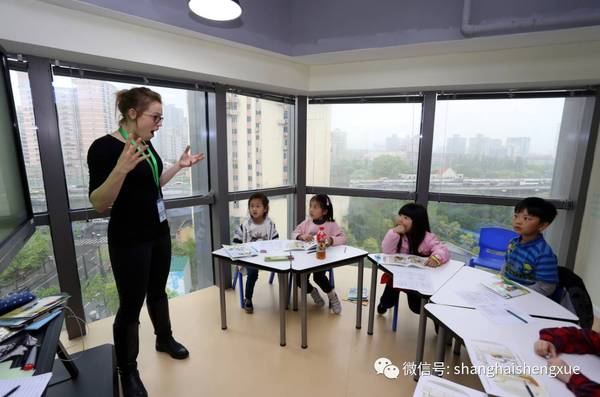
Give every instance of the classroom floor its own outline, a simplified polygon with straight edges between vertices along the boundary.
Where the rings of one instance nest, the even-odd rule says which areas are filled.
[[[268,273],[261,271],[254,296],[255,314],[249,315],[240,309],[238,291],[226,291],[228,330],[221,330],[217,287],[210,287],[169,301],[174,334],[190,351],[190,359],[178,361],[154,350],[154,334],[146,310],[142,310],[140,337],[140,355],[138,359],[141,375],[150,396],[274,396],[299,397],[316,396],[338,397],[386,396],[412,396],[416,384],[411,376],[404,376],[403,363],[414,363],[417,337],[418,316],[408,310],[404,293],[401,298],[397,333],[391,331],[391,311],[382,316],[375,314],[374,336],[367,335],[368,307],[363,308],[363,329],[355,330],[355,304],[343,300],[343,314],[338,316],[309,303],[308,318],[308,349],[300,348],[300,312],[287,311],[287,346],[279,347],[278,289],[276,280],[273,285],[268,285]],[[64,334],[62,341],[70,352],[81,351],[84,342],[86,349],[105,343],[112,343],[112,317],[89,324],[87,336],[69,341]],[[350,287],[356,287],[356,267],[343,267],[335,270],[336,288],[340,297],[344,296]],[[376,374],[373,365],[378,357],[387,357],[400,368],[400,377],[392,380]],[[435,347],[435,334],[432,323],[429,319],[425,348],[425,362],[432,363]],[[448,379],[482,391],[479,379],[474,375],[449,375]],[[469,361],[463,346],[460,357],[454,356],[448,346],[446,361],[448,365],[460,365],[462,359],[467,365]],[[370,282],[370,269],[365,269],[365,286]],[[383,287],[378,285],[378,297]]]

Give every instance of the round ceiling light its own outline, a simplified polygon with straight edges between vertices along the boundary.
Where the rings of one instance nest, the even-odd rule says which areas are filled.
[[[218,21],[229,21],[238,18],[242,13],[242,9],[239,3],[239,0],[190,0],[188,4],[189,7],[192,12],[201,17],[206,19]]]

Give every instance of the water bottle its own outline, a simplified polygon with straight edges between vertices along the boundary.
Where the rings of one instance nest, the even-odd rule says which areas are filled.
[[[325,259],[326,257],[326,244],[328,236],[327,235],[324,226],[320,226],[319,230],[316,236],[317,247],[316,251],[316,255],[317,259]]]

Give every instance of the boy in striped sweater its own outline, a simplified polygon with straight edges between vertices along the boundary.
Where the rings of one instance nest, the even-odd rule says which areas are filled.
[[[554,291],[558,283],[558,265],[557,258],[541,233],[550,225],[557,215],[557,211],[553,204],[541,198],[529,197],[519,202],[515,207],[512,223],[514,231],[520,235],[510,241],[505,258],[505,264],[502,270],[502,274],[510,279],[526,286],[546,296],[550,296]]]

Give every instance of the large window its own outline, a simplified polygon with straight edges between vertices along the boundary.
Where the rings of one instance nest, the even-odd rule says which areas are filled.
[[[478,246],[480,229],[484,227],[499,227],[512,230],[512,218],[514,211],[514,207],[510,206],[429,202],[428,209],[432,231],[442,240],[450,244],[452,252],[455,247],[459,252],[463,250],[472,255],[477,254],[479,250]],[[546,240],[552,247],[555,254],[559,256],[561,252],[562,240],[567,238],[564,234],[566,211],[560,209],[556,218],[544,234]]]
[[[573,160],[576,155],[578,135],[589,130],[591,118],[586,109],[594,100],[584,97],[563,98],[550,98],[493,99],[439,100],[436,106],[435,126],[430,188],[432,192],[478,195],[523,197],[532,196],[561,199],[568,198],[572,175]]]
[[[293,140],[293,106],[289,104],[236,94],[228,93],[226,98],[227,122],[229,190],[233,192],[292,185],[293,172],[292,166]]]
[[[87,152],[92,142],[103,135],[114,132],[118,126],[120,117],[115,108],[115,95],[118,90],[134,87],[133,85],[107,81],[54,76],[54,89],[59,119],[60,136],[71,208],[83,208],[90,207],[88,196],[88,185]],[[187,145],[191,145],[191,153],[206,152],[207,143],[206,120],[204,102],[205,92],[150,86],[148,87],[162,95],[164,123],[152,141],[163,161],[165,169],[177,162]],[[207,161],[203,161],[200,165],[182,170],[163,190],[165,198],[182,197],[208,193],[207,172]]]
[[[312,104],[308,106],[307,125],[307,185],[312,186],[341,187],[365,189],[408,191],[415,191],[420,134],[421,116],[421,103],[405,103],[371,104]]]
[[[10,70],[11,81],[19,127],[21,142],[32,206],[34,212],[45,212],[47,208],[46,203],[39,149],[37,135],[37,130],[35,122],[28,73],[20,71]]]
[[[213,285],[212,261],[210,256],[211,248],[210,218],[208,205],[173,209],[167,211],[172,243],[172,251],[171,266],[166,288],[169,297],[175,297]],[[90,322],[116,314],[119,302],[107,245],[107,234],[108,218],[73,223],[78,268],[86,317]]]
[[[38,226],[35,232],[26,244],[12,260],[8,267],[0,274],[0,295],[3,296],[11,292],[17,291],[24,288],[28,288],[39,297],[47,296],[56,294],[60,292],[50,233],[48,226]]]

